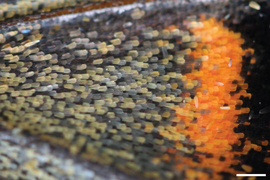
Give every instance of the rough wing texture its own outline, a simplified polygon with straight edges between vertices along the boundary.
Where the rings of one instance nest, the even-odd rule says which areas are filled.
[[[268,4],[264,2],[257,3],[262,12],[258,15],[255,5],[250,6],[246,3],[222,1],[214,2],[203,2],[166,1],[126,6],[116,9],[106,9],[39,20],[27,21],[14,25],[4,24],[0,37],[0,123],[1,127],[0,140],[0,177],[4,179],[95,179],[230,179],[236,179],[235,173],[258,173],[259,166],[262,174],[269,170],[268,143],[269,137],[265,130],[258,135],[254,135],[261,126],[253,123],[253,118],[263,118],[247,103],[253,101],[250,91],[256,92],[245,83],[245,77],[251,78],[257,59],[262,58],[261,54],[256,55],[257,46],[250,48],[248,32],[242,40],[241,35],[223,26],[222,20],[236,31],[247,16],[265,16],[264,11]],[[260,155],[259,159],[246,160],[254,150]],[[263,108],[263,116],[268,115],[267,108]],[[47,4],[52,6],[56,1]],[[254,131],[249,129],[254,126]]]

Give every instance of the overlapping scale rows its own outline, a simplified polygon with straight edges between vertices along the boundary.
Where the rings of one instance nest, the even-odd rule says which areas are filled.
[[[122,13],[108,12],[88,16],[84,14],[79,15],[65,21],[56,18],[46,21],[38,21],[10,27],[2,31],[0,38],[1,47],[0,58],[1,75],[0,80],[0,125],[11,132],[0,145],[0,159],[1,177],[9,179],[111,179],[109,175],[100,174],[97,170],[85,170],[73,157],[99,164],[96,167],[110,167],[137,178],[148,179],[223,179],[222,173],[228,173],[228,177],[235,178],[236,173],[252,172],[252,167],[242,163],[236,158],[252,149],[260,152],[263,147],[253,144],[247,144],[240,150],[236,151],[232,148],[241,146],[239,139],[244,137],[243,133],[235,133],[234,128],[238,126],[236,122],[239,114],[249,114],[249,108],[241,108],[242,102],[239,97],[251,98],[251,94],[246,91],[248,86],[240,75],[243,57],[251,59],[255,63],[254,50],[249,48],[244,50],[240,47],[244,42],[240,34],[230,31],[214,18],[202,15],[188,16],[188,12],[183,13],[176,7],[165,7],[161,9],[133,8]],[[10,140],[17,136],[21,138],[20,133],[27,143],[20,153],[19,149],[22,141]],[[61,152],[49,153],[56,147],[67,150],[64,154],[70,154],[61,156]],[[40,139],[46,151],[41,152],[36,142]],[[265,140],[261,146],[267,146],[269,141]],[[238,165],[242,166],[240,170],[234,169]],[[32,145],[30,138],[34,138]]]

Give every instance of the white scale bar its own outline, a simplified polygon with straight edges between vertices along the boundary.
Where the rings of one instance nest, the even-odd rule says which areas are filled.
[[[236,174],[236,176],[241,177],[266,177],[266,174]]]

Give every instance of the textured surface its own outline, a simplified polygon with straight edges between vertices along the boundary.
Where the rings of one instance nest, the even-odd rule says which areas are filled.
[[[258,13],[246,3],[237,4],[220,2],[216,4],[207,3],[198,5],[191,3],[183,5],[166,3],[132,9],[122,13],[109,12],[93,15],[74,15],[27,23],[2,30],[0,37],[1,45],[1,77],[0,94],[1,123],[3,130],[1,137],[1,178],[20,179],[112,179],[116,177],[120,179],[132,179],[121,172],[143,179],[210,179],[235,178],[235,173],[258,172],[258,166],[264,162],[261,174],[269,170],[267,153],[269,136],[266,129],[262,137],[250,134],[250,127],[259,128],[263,125],[245,121],[252,120],[260,112],[259,118],[268,116],[268,110],[252,106],[251,112],[247,103],[251,97],[248,86],[240,75],[252,75],[256,61],[253,49],[249,49],[249,33],[245,34],[246,43],[241,47],[244,42],[240,33],[235,33],[223,27],[222,23],[210,17],[225,18],[226,22],[238,30],[242,27],[239,22],[245,23],[245,16]],[[248,160],[250,153],[261,155],[259,159],[252,157]],[[237,115],[241,115],[239,121],[241,125],[236,124]],[[246,107],[241,107],[243,100]],[[198,16],[204,12],[206,16]]]

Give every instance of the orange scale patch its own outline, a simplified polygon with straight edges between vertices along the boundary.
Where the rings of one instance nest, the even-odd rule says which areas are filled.
[[[179,129],[180,134],[189,135],[190,139],[196,145],[195,152],[208,153],[212,154],[214,158],[206,158],[205,155],[198,154],[201,163],[194,163],[188,158],[183,157],[183,162],[189,164],[190,168],[185,172],[187,179],[204,179],[207,177],[193,172],[192,168],[199,167],[214,169],[214,174],[210,179],[219,179],[223,178],[218,173],[223,172],[227,172],[232,174],[241,173],[229,167],[233,164],[237,165],[240,161],[232,159],[236,155],[246,154],[252,148],[257,151],[261,150],[261,146],[249,145],[245,145],[243,152],[236,152],[232,151],[232,144],[242,145],[238,138],[244,138],[244,134],[237,134],[232,130],[239,125],[236,122],[238,118],[237,115],[245,113],[249,113],[249,108],[243,108],[238,110],[234,107],[237,105],[242,105],[243,101],[239,100],[240,96],[248,97],[252,96],[246,92],[248,85],[244,83],[244,79],[239,75],[242,67],[242,57],[246,53],[253,54],[255,50],[249,49],[244,51],[241,47],[244,41],[241,37],[241,33],[235,33],[222,26],[224,25],[213,18],[208,20],[203,21],[203,27],[196,28],[189,30],[200,40],[196,49],[190,53],[190,56],[203,59],[202,66],[199,71],[195,70],[183,76],[182,80],[188,83],[184,86],[188,89],[192,89],[191,84],[194,80],[200,80],[201,83],[196,90],[196,94],[190,103],[186,104],[185,108],[174,107],[178,118],[185,122],[186,130]],[[250,166],[242,165],[243,172],[251,172]],[[243,88],[240,92],[231,95],[229,92],[236,91],[237,87]],[[196,124],[190,122],[195,118],[197,119]],[[184,93],[184,97],[189,97],[190,93]],[[179,164],[176,168],[180,169],[184,167]],[[225,157],[224,161],[219,160],[220,157]],[[232,84],[236,80],[239,84]],[[263,142],[264,145],[269,143]],[[256,60],[252,60],[252,64]],[[270,162],[267,158],[266,162]]]

